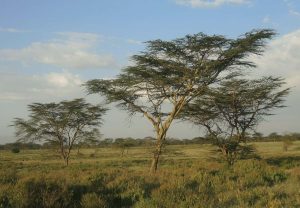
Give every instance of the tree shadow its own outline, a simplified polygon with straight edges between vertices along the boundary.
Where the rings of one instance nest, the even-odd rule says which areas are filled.
[[[280,157],[273,157],[265,159],[266,162],[270,165],[281,167],[291,168],[293,167],[300,166],[300,156],[284,156]]]

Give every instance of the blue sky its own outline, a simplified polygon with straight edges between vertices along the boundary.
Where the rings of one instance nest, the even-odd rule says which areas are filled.
[[[80,85],[85,81],[92,78],[111,78],[118,74],[122,68],[130,63],[130,56],[144,49],[144,41],[161,38],[168,40],[199,32],[211,34],[220,34],[234,38],[253,29],[262,28],[274,28],[278,33],[275,39],[270,42],[263,57],[253,59],[259,67],[251,72],[255,75],[267,75],[282,76],[287,79],[287,86],[293,87],[292,92],[287,101],[288,108],[276,112],[277,115],[262,124],[259,130],[267,134],[274,131],[282,133],[299,131],[298,105],[300,107],[300,75],[298,67],[300,63],[300,0],[294,0],[91,0],[87,1],[79,0],[53,0],[49,1],[31,0],[0,0],[0,122],[0,143],[14,140],[14,129],[8,126],[14,117],[27,117],[26,106],[33,102],[49,102],[80,97],[85,97],[90,101],[95,103],[102,100],[96,96],[86,96],[84,90]],[[126,114],[112,107],[105,119],[105,123],[102,128],[103,136],[110,137],[128,136],[139,137],[145,137],[153,133],[149,124],[140,117],[133,118],[129,123]],[[202,133],[197,127],[180,123],[171,129],[170,136],[185,138],[191,138]]]

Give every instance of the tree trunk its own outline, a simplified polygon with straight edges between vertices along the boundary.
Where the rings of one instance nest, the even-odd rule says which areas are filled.
[[[166,132],[165,130],[163,133],[157,135],[157,138],[156,147],[153,153],[152,163],[151,164],[150,173],[155,174],[158,168],[158,163],[161,152],[162,146],[165,138]]]
[[[68,166],[69,164],[69,158],[67,156],[65,159],[65,165]]]
[[[160,153],[156,152],[157,151],[156,149],[153,155],[151,166],[150,171],[150,173],[155,174],[157,170],[158,166],[158,164]]]
[[[63,156],[65,164],[65,166],[68,166],[69,164],[70,153],[70,149],[67,150],[69,151],[65,150],[64,151]]]
[[[64,161],[65,166],[68,166],[68,156],[63,146],[61,144],[61,148],[60,152],[61,150],[60,154],[61,152],[61,157]]]

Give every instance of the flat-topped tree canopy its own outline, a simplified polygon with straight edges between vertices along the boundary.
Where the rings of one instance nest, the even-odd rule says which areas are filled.
[[[210,88],[210,91],[204,96],[198,98],[188,105],[185,108],[181,115],[182,118],[192,121],[195,124],[205,126],[210,133],[216,136],[219,136],[225,139],[238,135],[237,139],[245,140],[244,139],[249,130],[255,132],[255,129],[259,123],[267,116],[273,115],[273,110],[285,107],[283,103],[291,88],[281,88],[285,83],[282,78],[270,76],[252,80],[237,78],[221,82],[216,88]]]
[[[16,135],[19,139],[19,141],[42,141],[54,143],[59,146],[61,154],[67,165],[73,144],[92,139],[100,135],[98,128],[102,123],[102,118],[107,109],[99,105],[93,105],[87,102],[81,98],[68,101],[62,101],[58,103],[33,103],[28,106],[30,112],[28,121],[21,118],[15,118],[13,125],[16,129]]]
[[[169,41],[158,40],[148,41],[146,50],[137,55],[132,56],[134,65],[125,68],[119,76],[115,79],[108,80],[98,79],[88,81],[85,85],[89,93],[98,93],[105,96],[108,103],[116,102],[118,106],[132,114],[139,113],[143,114],[152,123],[157,135],[158,146],[161,146],[162,142],[166,138],[166,133],[171,124],[185,105],[197,97],[205,94],[208,87],[223,80],[233,77],[242,72],[244,68],[255,67],[255,64],[245,59],[250,55],[255,54],[260,55],[263,51],[266,41],[271,38],[275,34],[273,30],[254,30],[236,39],[229,39],[219,35],[208,35],[200,33]],[[168,108],[162,107],[166,104]]]
[[[192,102],[185,106],[180,115],[183,119],[191,121],[195,124],[206,128],[209,136],[219,148],[229,165],[232,165],[237,158],[242,155],[253,152],[253,147],[245,145],[239,145],[243,142],[246,143],[248,134],[254,132],[257,126],[265,117],[273,114],[273,110],[284,107],[283,103],[290,90],[289,88],[282,88],[285,83],[282,78],[274,77],[261,77],[263,78],[250,80],[248,79],[235,78],[221,82],[217,87],[210,88],[206,95],[197,98]]]
[[[135,64],[124,69],[122,73],[116,79],[108,80],[90,80],[86,84],[89,93],[99,93],[104,95],[108,102],[117,102],[123,107],[132,112],[140,112],[144,107],[147,112],[154,113],[153,105],[155,106],[163,101],[168,100],[172,102],[182,96],[186,96],[188,100],[195,95],[205,89],[205,87],[224,78],[219,76],[221,72],[240,72],[242,67],[254,67],[255,65],[244,58],[252,54],[261,54],[266,40],[274,35],[273,30],[259,30],[247,33],[243,36],[235,40],[216,35],[210,36],[200,33],[171,41],[156,40],[147,42],[147,50],[138,55],[134,55],[132,58]],[[133,106],[140,98],[151,102],[155,102],[150,109],[143,105],[138,105],[139,108]]]

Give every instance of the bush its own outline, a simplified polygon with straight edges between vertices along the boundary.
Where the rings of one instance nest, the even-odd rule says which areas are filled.
[[[219,157],[214,159],[221,161],[226,161],[229,166],[232,166],[236,161],[240,160],[256,158],[256,159],[260,159],[259,155],[256,153],[256,149],[254,145],[242,144],[234,140],[229,140],[222,139],[214,141],[214,145],[218,147],[218,149],[216,150],[212,150],[213,155],[219,155]]]
[[[14,153],[19,153],[20,151],[21,150],[17,147],[15,147],[11,149],[11,152]]]
[[[68,187],[64,180],[57,180],[59,179],[54,180],[50,178],[38,178],[34,179],[30,178],[24,181],[19,181],[15,189],[19,195],[15,200],[16,207],[41,207],[45,208],[60,207],[78,207],[72,197],[72,193],[68,191]]]

